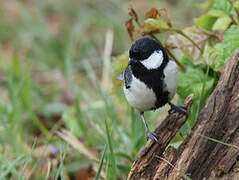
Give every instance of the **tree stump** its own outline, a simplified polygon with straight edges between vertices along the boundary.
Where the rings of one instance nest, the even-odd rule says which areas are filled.
[[[169,114],[163,122],[156,128],[155,133],[159,136],[160,145],[149,140],[137,159],[133,164],[130,172],[128,175],[128,180],[149,179],[169,180],[186,179],[198,180],[207,179],[211,180],[218,179],[230,179],[234,180],[239,179],[239,163],[236,164],[239,159],[239,81],[239,51],[231,57],[221,75],[217,85],[198,117],[191,133],[177,149],[170,147],[165,150],[170,141],[175,135],[186,120],[186,116],[175,113]],[[189,112],[194,97],[191,94],[186,100],[184,104]],[[213,139],[226,143],[215,142]],[[234,147],[227,144],[235,145]]]

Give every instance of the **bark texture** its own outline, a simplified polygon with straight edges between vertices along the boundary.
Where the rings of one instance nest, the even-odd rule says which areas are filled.
[[[239,165],[236,163],[239,157],[239,149],[236,147],[231,147],[211,140],[206,137],[215,139],[233,145],[239,146],[239,51],[230,58],[230,59],[220,77],[220,79],[215,89],[209,98],[205,106],[199,115],[190,135],[183,142],[177,150],[170,146],[165,152],[165,148],[186,120],[186,116],[181,115],[177,113],[169,114],[162,124],[154,130],[159,137],[160,145],[156,144],[149,140],[137,159],[133,164],[127,179],[158,179],[163,180],[167,179],[172,180],[191,178],[193,180],[210,179],[208,180],[218,179],[233,180],[239,179],[238,170]],[[189,112],[193,97],[189,96],[185,102],[188,112]]]

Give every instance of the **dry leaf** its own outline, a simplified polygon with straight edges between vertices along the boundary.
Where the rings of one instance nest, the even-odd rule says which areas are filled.
[[[155,8],[151,8],[150,10],[145,13],[144,18],[145,19],[151,18],[156,19],[158,15],[158,10]]]
[[[133,8],[130,8],[129,16],[130,16],[134,19],[135,19],[136,22],[138,22],[138,16],[136,12]]]
[[[148,34],[157,32],[168,31],[169,29],[169,27],[166,21],[160,17],[156,18],[158,19],[149,18],[144,21],[143,34]]]
[[[133,33],[135,29],[134,25],[133,24],[133,18],[131,18],[127,21],[126,21],[125,25],[129,36],[131,40],[132,42],[133,40]]]
[[[96,173],[93,168],[92,166],[89,166],[82,168],[78,171],[77,175],[76,180],[93,180],[96,174]]]
[[[166,42],[166,46],[170,49],[171,48],[175,48],[179,49],[184,53],[186,53],[191,56],[193,60],[198,60],[198,59],[200,55],[200,50],[196,47],[187,39],[181,35],[176,33],[171,35],[170,35]],[[183,30],[184,33],[188,36],[196,43],[202,48],[204,46],[204,42],[209,38],[209,35],[206,34],[201,32],[201,33],[196,31],[198,30],[194,27],[190,27]],[[201,63],[198,61],[194,63]]]

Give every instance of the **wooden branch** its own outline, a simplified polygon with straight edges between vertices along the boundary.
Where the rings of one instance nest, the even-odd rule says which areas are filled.
[[[139,155],[138,159],[135,161],[128,176],[128,179],[137,179],[142,178],[147,179],[153,177],[156,172],[155,168],[158,163],[158,157],[162,155],[165,150],[165,149],[169,143],[179,130],[182,125],[186,122],[187,116],[182,114],[177,113],[179,112],[175,112],[170,114],[169,114],[163,122],[156,128],[154,132],[156,133],[159,138],[160,145],[151,140],[148,140],[146,145]],[[187,99],[185,101],[184,105],[187,109],[187,112],[190,113],[190,108],[193,102],[194,96],[195,95],[189,95]]]
[[[163,180],[167,179],[171,180],[182,179],[187,176],[194,180],[209,179],[217,179],[225,177],[238,177],[238,175],[231,174],[234,166],[239,157],[239,149],[221,144],[208,139],[208,137],[230,144],[239,146],[239,51],[231,57],[222,73],[219,81],[216,87],[205,106],[199,115],[190,135],[183,142],[178,149],[168,148],[163,156],[164,149],[187,118],[183,116],[177,119],[178,114],[169,115],[162,124],[156,130],[161,137],[160,141],[162,145],[153,144],[151,141],[147,143],[144,149],[137,160],[135,161],[129,174],[127,179],[159,179]],[[171,116],[175,116],[177,122],[170,121],[174,118]],[[190,105],[186,106],[189,110]]]

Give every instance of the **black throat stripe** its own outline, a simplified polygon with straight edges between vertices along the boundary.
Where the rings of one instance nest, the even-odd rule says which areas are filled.
[[[153,90],[156,95],[157,100],[156,100],[154,109],[156,109],[163,106],[168,102],[169,98],[169,93],[166,89],[165,87],[166,85],[164,82],[165,75],[164,74],[164,69],[167,65],[169,61],[167,56],[165,56],[163,62],[159,68],[155,69],[150,69],[150,70],[145,67],[140,63],[132,67],[132,72],[135,77],[141,81],[143,81],[148,87],[149,88]]]

